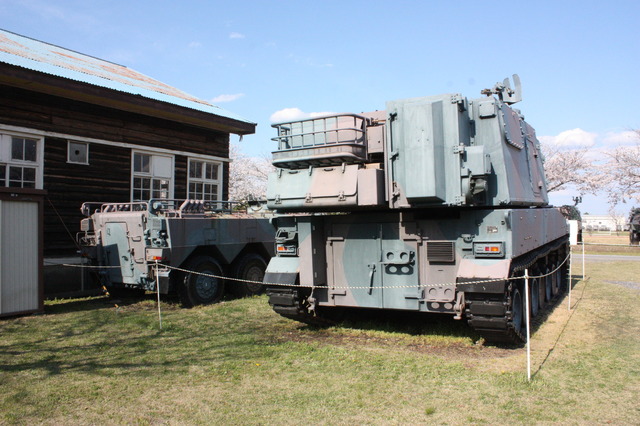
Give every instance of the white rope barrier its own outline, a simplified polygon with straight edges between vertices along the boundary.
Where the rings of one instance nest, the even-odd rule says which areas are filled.
[[[529,282],[528,267],[525,271],[525,293],[526,331],[526,340],[527,362],[527,376],[529,383],[531,380],[531,364],[530,341],[530,312],[529,289]]]
[[[340,286],[318,285],[300,285],[300,287],[309,287],[315,289],[325,288],[330,289],[348,289],[353,290],[382,288],[389,289],[442,287],[453,286],[460,284],[481,284],[493,282],[506,281],[524,280],[525,306],[526,338],[527,380],[531,382],[531,344],[530,340],[531,328],[531,322],[529,280],[545,278],[554,274],[563,267],[572,256],[571,248],[564,260],[552,270],[544,274],[538,275],[529,275],[529,269],[525,268],[524,275],[520,276],[498,278],[473,281],[468,281],[461,283],[455,282],[428,284],[381,286]],[[162,330],[162,320],[160,300],[160,292],[159,275],[160,269],[177,271],[190,274],[202,275],[207,277],[250,284],[258,284],[268,286],[291,286],[290,284],[274,283],[243,279],[195,271],[163,264],[155,261],[154,269],[155,273],[157,295],[159,326]],[[106,266],[79,264],[62,264],[62,266],[75,267],[91,269],[120,269],[120,266]],[[572,266],[570,261],[568,272],[569,285],[568,300],[568,309],[571,310]],[[585,278],[585,244],[582,242],[582,280]]]
[[[525,278],[524,274],[523,276],[507,277],[472,281],[440,283],[429,284],[377,286],[365,285],[367,286],[340,286],[318,285],[300,284],[299,287],[319,289],[349,289],[354,290],[367,289],[396,289],[419,288],[441,287],[454,286],[460,284],[482,284],[494,282],[520,280]],[[250,284],[256,284],[268,286],[283,286],[290,287],[292,284],[275,283],[260,281],[250,280],[209,273],[199,272],[156,262],[156,268],[163,268],[191,274],[199,275],[207,277]],[[555,269],[546,274],[533,276],[529,276],[529,278],[543,278],[556,272],[566,263],[570,256],[570,253]],[[98,269],[105,268],[115,268],[112,266],[81,265],[67,264],[63,264],[63,266]],[[156,279],[158,275],[158,269],[156,269]]]

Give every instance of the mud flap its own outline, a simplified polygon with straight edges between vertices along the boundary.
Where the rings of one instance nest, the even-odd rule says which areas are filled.
[[[272,284],[289,285],[296,285],[298,280],[300,259],[297,257],[273,257],[270,261],[265,272],[263,283],[266,285]]]

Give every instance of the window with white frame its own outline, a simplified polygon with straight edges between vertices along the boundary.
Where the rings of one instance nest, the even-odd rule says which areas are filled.
[[[152,198],[171,198],[173,191],[172,183],[173,173],[173,157],[149,153],[134,151],[132,157],[132,201],[147,201]]]
[[[222,165],[218,162],[208,161],[197,159],[189,159],[188,199],[219,201],[221,196],[221,181]]]
[[[68,163],[88,165],[89,163],[89,144],[85,142],[68,141],[67,158]]]
[[[42,188],[42,155],[41,150],[42,142],[41,138],[34,137],[4,134],[0,134],[0,186],[5,187],[28,188]]]

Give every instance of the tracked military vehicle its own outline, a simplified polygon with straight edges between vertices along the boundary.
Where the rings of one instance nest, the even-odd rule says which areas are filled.
[[[520,100],[520,81],[515,74],[513,90],[508,79],[482,92],[487,96],[469,100],[458,93],[392,101],[386,103],[386,111],[358,114],[342,114],[274,124],[278,146],[272,157],[276,170],[269,178],[267,194],[269,208],[286,214],[276,219],[276,256],[270,260],[264,279],[271,306],[278,314],[303,322],[321,324],[335,319],[345,309],[361,308],[447,314],[465,321],[488,341],[517,343],[523,341],[525,303],[523,278],[525,268],[532,275],[554,274],[530,281],[531,316],[539,315],[567,285],[568,226],[559,209],[549,207],[540,146],[533,129],[512,105]]]

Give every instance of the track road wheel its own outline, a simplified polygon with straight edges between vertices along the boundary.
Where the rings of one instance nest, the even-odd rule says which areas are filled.
[[[553,284],[554,279],[553,274],[551,275],[547,275],[543,278],[545,285],[545,300],[548,304],[552,299],[554,294],[553,292],[554,282]]]
[[[216,260],[209,256],[197,256],[190,260],[184,268],[192,272],[185,273],[183,282],[180,287],[179,296],[184,307],[192,307],[198,305],[212,304],[218,302],[222,297],[224,293],[224,280],[214,277],[208,275],[222,276],[222,269]]]
[[[523,308],[524,304],[523,302],[522,293],[517,285],[512,291],[511,316],[511,322],[513,327],[513,331],[517,334],[521,335],[524,323],[524,313]]]
[[[530,278],[529,281],[529,288],[530,296],[529,300],[530,306],[530,314],[532,318],[537,316],[539,309],[540,284],[541,278]],[[539,272],[536,270],[534,270],[533,275],[539,275]]]
[[[559,292],[560,287],[562,279],[562,268],[560,268],[552,274],[551,273],[552,279],[552,292],[554,298]]]
[[[237,263],[234,269],[234,277],[243,280],[258,282],[262,282],[266,271],[267,263],[260,255],[254,253],[250,253],[243,256]],[[264,292],[264,286],[261,284],[238,281],[233,281],[229,283],[231,292],[238,297],[242,297],[260,294]]]

